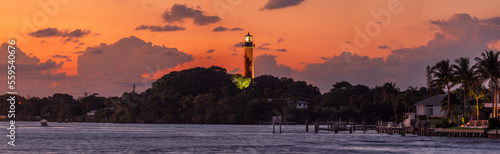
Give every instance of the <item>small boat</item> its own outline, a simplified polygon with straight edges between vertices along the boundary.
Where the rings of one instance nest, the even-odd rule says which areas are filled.
[[[44,119],[40,121],[41,126],[48,126],[47,122],[48,121]]]

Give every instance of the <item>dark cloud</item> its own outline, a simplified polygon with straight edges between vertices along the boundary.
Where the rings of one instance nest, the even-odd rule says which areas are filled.
[[[61,55],[57,54],[50,57],[55,58],[62,58],[65,59],[70,57],[67,55]]]
[[[207,56],[206,59],[211,59],[211,57],[209,56]]]
[[[193,56],[177,50],[176,48],[168,48],[164,46],[160,46],[154,45],[150,42],[146,42],[134,36],[123,38],[116,42],[108,45],[104,44],[94,47],[88,47],[82,54],[78,56],[78,76],[82,83],[87,83],[80,85],[79,90],[99,90],[98,93],[105,95],[121,95],[123,92],[131,90],[132,84],[136,84],[137,88],[143,90],[151,86],[151,81],[143,78],[145,74],[148,76],[163,70],[172,68],[190,61],[194,60]]]
[[[87,49],[87,51],[84,51],[92,54],[100,54],[104,53],[104,50],[103,50],[99,48],[100,49],[90,50]]]
[[[431,27],[431,28],[428,29],[430,30],[438,30],[438,28]]]
[[[275,49],[275,51],[283,52],[287,52],[287,49],[283,48],[284,49]]]
[[[74,52],[74,54],[82,54],[84,52],[82,51],[76,51],[78,52]]]
[[[381,45],[376,48],[380,49],[391,49],[389,46],[385,45]]]
[[[206,52],[208,53],[212,53],[216,50],[213,49],[210,49]]]
[[[279,38],[277,42],[280,43],[285,40],[281,38]]]
[[[293,6],[301,4],[304,0],[269,0],[266,5],[261,9],[265,9],[270,10],[283,8],[291,6]]]
[[[264,43],[262,44],[255,49],[260,50],[264,50],[268,51],[272,49],[269,48],[265,46],[271,45],[268,43]]]
[[[298,70],[293,69],[288,66],[280,64],[277,63],[276,56],[267,54],[266,54],[255,57],[254,65],[255,69],[255,74],[256,76],[265,75],[272,75],[280,77],[291,77]]]
[[[72,60],[68,58],[67,57],[66,61],[71,62]]]
[[[228,30],[228,28],[221,26],[215,28],[211,31],[216,32],[223,32]]]
[[[372,58],[344,52],[340,55],[334,56],[321,63],[307,64],[304,70],[296,73],[295,78],[307,81],[319,87],[322,92],[328,91],[334,83],[343,80],[358,84],[364,84],[370,86],[382,85],[386,82],[396,82],[398,87],[404,89],[409,86],[425,86],[425,69],[427,65],[433,65],[441,60],[446,59],[453,60],[460,57],[466,57],[473,58],[479,56],[481,52],[488,48],[488,44],[493,41],[500,39],[500,27],[489,26],[478,19],[471,17],[467,14],[456,14],[447,20],[443,20],[431,21],[430,23],[438,27],[440,31],[434,34],[434,38],[430,40],[424,45],[418,47],[397,49],[392,51],[385,59],[380,57]]]
[[[90,34],[90,30],[86,30],[76,29],[72,31],[68,30],[59,30],[56,28],[48,28],[39,30],[30,33],[27,35],[39,38],[44,37],[71,37],[80,38]]]
[[[231,46],[234,48],[238,48],[242,47],[242,46],[244,42],[241,42],[237,43]]]
[[[178,26],[174,25],[157,26],[153,25],[142,25],[140,26],[135,28],[134,30],[150,30],[152,32],[162,32],[177,31],[181,31],[186,29],[183,27]]]
[[[319,57],[323,60],[329,60],[331,58],[325,57]]]
[[[78,44],[79,46],[85,44],[82,42]]]
[[[62,62],[57,63],[51,59],[49,59],[43,62],[35,56],[29,56],[20,48],[16,46],[16,91],[24,95],[35,95],[40,96],[41,93],[45,96],[55,93],[51,87],[52,83],[61,80],[67,79],[69,77],[64,73],[55,73],[59,71],[64,63]],[[0,62],[0,67],[7,68],[8,62],[7,60]],[[1,52],[0,56],[7,57],[8,52]],[[8,44],[2,43],[0,47],[7,49]],[[1,71],[0,75],[7,76],[7,71]],[[7,78],[1,78],[0,81],[6,83],[7,83]],[[7,89],[5,87],[3,91],[5,93]]]
[[[483,21],[485,23],[489,25],[494,25],[499,26],[500,24],[500,17],[493,17],[495,18],[491,18]]]
[[[215,23],[220,21],[222,19],[217,16],[210,16],[204,15],[204,12],[199,8],[194,9],[181,4],[174,4],[171,8],[171,9],[163,13],[162,17],[164,21],[169,23],[176,22],[181,22],[186,18],[193,18],[194,20],[194,24],[202,26],[202,25],[206,25]]]
[[[228,72],[230,74],[236,74],[240,72],[240,69],[238,68],[236,68]]]
[[[234,56],[237,56],[239,54],[234,53],[230,55]]]
[[[235,27],[230,30],[231,31],[240,31],[245,30],[243,28]]]

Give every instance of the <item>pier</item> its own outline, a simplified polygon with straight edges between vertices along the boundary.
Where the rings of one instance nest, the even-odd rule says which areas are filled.
[[[374,125],[369,125],[364,122],[344,122],[339,119],[339,121],[330,121],[322,122],[316,121],[314,125],[314,132],[317,133],[320,131],[335,132],[333,133],[346,132],[352,133],[355,131],[363,131],[364,134],[367,131],[375,131],[378,133],[385,133],[389,135],[399,135],[404,136],[408,135],[427,136],[454,137],[477,138],[496,138],[500,137],[498,133],[498,129],[494,130],[489,129],[485,128],[432,128],[428,126],[424,127],[406,127],[401,124],[395,124],[391,122],[383,122],[379,121]],[[306,131],[308,131],[308,126],[306,126]]]

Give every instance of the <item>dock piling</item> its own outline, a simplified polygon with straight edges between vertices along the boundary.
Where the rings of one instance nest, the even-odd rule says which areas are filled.
[[[308,128],[308,120],[307,118],[305,122],[306,124],[306,131],[307,133],[309,129]]]

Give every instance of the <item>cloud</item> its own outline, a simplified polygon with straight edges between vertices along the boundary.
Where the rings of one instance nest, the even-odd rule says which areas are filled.
[[[46,96],[46,95],[53,94],[54,91],[50,88],[52,82],[69,78],[65,73],[57,73],[61,68],[64,63],[62,62],[57,63],[51,59],[49,59],[43,62],[35,56],[30,56],[25,53],[22,49],[17,46],[14,46],[16,49],[15,69],[16,73],[16,91],[23,95],[28,95],[39,94],[41,93]],[[7,60],[3,60],[5,61],[0,61],[0,66],[5,68],[9,65]],[[8,44],[2,43],[0,46],[2,48],[7,49]],[[1,52],[0,56],[7,57],[8,52]],[[7,76],[7,71],[1,71],[0,75]],[[7,83],[7,78],[1,78],[0,81],[6,83]],[[5,93],[7,89],[5,88],[1,92]]]
[[[29,33],[28,35],[30,36],[39,38],[44,37],[71,37],[80,38],[90,34],[90,30],[86,30],[76,29],[72,31],[68,30],[59,30],[56,28],[48,28],[44,29],[41,29],[34,32]]]
[[[235,27],[230,30],[231,31],[240,31],[245,30],[243,28]]]
[[[255,49],[260,50],[264,50],[268,51],[272,49],[269,48],[265,46],[271,45],[268,43],[264,43],[262,44]]]
[[[270,10],[283,8],[297,5],[301,4],[304,0],[269,0],[267,4],[261,9],[263,10],[265,9]]]
[[[281,49],[275,49],[275,51],[283,52],[287,52],[287,49],[283,48]]]
[[[78,58],[77,65],[78,77],[83,84],[79,85],[80,90],[92,90],[104,95],[120,95],[124,92],[129,90],[135,84],[138,90],[143,90],[151,86],[150,80],[145,81],[144,76],[149,76],[163,70],[172,68],[194,60],[193,56],[177,50],[176,48],[170,48],[163,46],[154,45],[150,42],[146,42],[134,36],[123,38],[112,44],[104,44],[94,47],[88,47]]]
[[[329,60],[331,58],[325,57],[320,57],[320,59],[325,60]]]
[[[495,17],[493,18],[488,19],[484,20],[483,19],[483,23],[490,25],[497,26],[499,26],[500,24],[500,17]]]
[[[240,31],[244,30],[244,29],[237,27],[235,27],[231,29],[228,28],[223,26],[220,26],[215,28],[211,31],[216,32],[224,32],[229,30],[230,31]]]
[[[133,30],[150,30],[152,32],[162,32],[177,31],[181,31],[186,29],[183,27],[178,26],[174,25],[157,26],[151,25],[142,25],[137,27]]]
[[[171,9],[164,12],[162,16],[165,22],[171,23],[174,22],[182,22],[186,18],[193,18],[194,20],[194,24],[201,26],[215,23],[221,21],[221,20],[222,19],[217,16],[210,16],[204,15],[204,12],[199,8],[193,9],[195,8],[190,8],[185,5],[179,4],[174,4],[171,8]]]
[[[237,56],[239,54],[236,53],[234,53],[230,55],[234,56]]]
[[[208,53],[212,53],[216,50],[213,49],[210,49],[206,52]]]
[[[334,83],[343,80],[358,84],[364,84],[370,86],[381,85],[387,82],[395,82],[399,88],[405,88],[409,86],[425,86],[425,69],[427,65],[433,65],[441,60],[446,59],[453,60],[460,57],[466,57],[473,58],[479,56],[481,52],[488,48],[489,43],[496,40],[500,40],[500,26],[490,26],[491,23],[485,24],[486,20],[480,20],[467,14],[456,14],[446,20],[431,20],[430,24],[437,26],[440,31],[434,34],[434,38],[430,40],[424,45],[411,48],[405,48],[392,50],[390,55],[385,58],[379,57],[372,58],[365,56],[343,52],[341,55],[334,56],[323,62],[319,63],[307,64],[305,70],[295,73],[294,77],[300,80],[305,80],[319,87],[322,92],[328,91]]]
[[[280,77],[291,77],[298,70],[293,69],[288,66],[280,64],[277,63],[276,56],[268,54],[266,54],[255,57],[254,65],[255,69],[255,74],[256,76],[265,75],[272,75]]]
[[[70,57],[67,55],[61,55],[57,54],[50,57],[55,58],[60,58],[65,59]]]
[[[240,68],[236,68],[228,72],[230,74],[236,74],[240,72]]]
[[[296,73],[295,77],[300,80],[305,80],[318,87],[324,92],[328,90],[335,82],[342,81],[344,80],[353,83],[360,83],[364,84],[373,85],[382,84],[385,80],[387,76],[392,76],[389,71],[384,69],[385,64],[383,58],[370,58],[366,56],[352,55],[351,53],[343,52],[342,54],[328,58],[326,57],[321,57],[326,62],[311,64],[307,64],[305,70]],[[344,57],[349,56],[350,58],[349,60]]]
[[[277,42],[280,43],[285,40],[281,38],[279,38]]]
[[[70,55],[51,55],[51,58],[42,63],[36,56],[29,57],[20,49],[16,47],[16,76],[16,84],[18,87],[18,92],[23,95],[40,96],[47,96],[56,93],[68,93],[72,95],[80,95],[84,92],[94,93],[98,93],[103,96],[120,96],[124,92],[131,91],[133,85],[136,85],[136,91],[142,91],[150,87],[154,79],[150,75],[166,70],[181,66],[186,63],[194,60],[193,56],[177,50],[176,48],[170,48],[163,46],[154,45],[150,42],[146,42],[136,37],[132,36],[131,37],[123,38],[111,44],[106,44],[102,43],[98,46],[88,47],[84,50],[75,53],[80,55],[75,59],[70,59]],[[74,60],[77,64],[77,74],[70,76],[66,75],[61,68],[64,62],[73,62]],[[0,62],[0,66],[7,67],[7,61]],[[0,56],[7,57],[7,52],[1,52]],[[62,59],[62,62],[54,62],[53,58]],[[6,71],[1,71],[0,75],[7,76]],[[7,48],[7,44],[3,43],[0,47]],[[7,82],[7,78],[2,78],[0,81]]]
[[[216,32],[223,32],[228,30],[228,28],[221,26],[215,28],[211,31]]]
[[[392,49],[386,45],[381,45],[376,48],[380,49]]]

